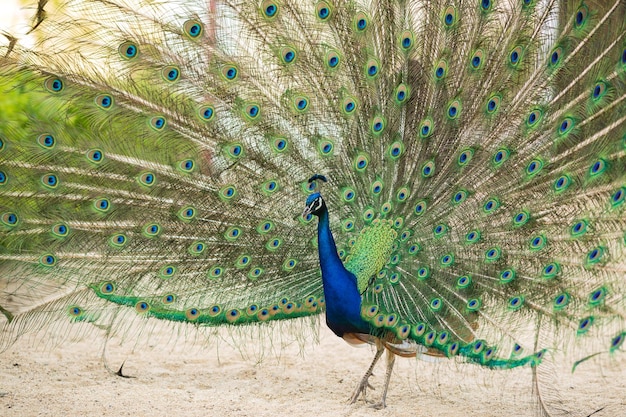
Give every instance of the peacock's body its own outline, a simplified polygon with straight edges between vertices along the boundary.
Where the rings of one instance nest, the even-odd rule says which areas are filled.
[[[376,362],[386,348],[389,353],[388,381],[394,354],[458,357],[492,369],[539,365],[547,354],[567,347],[573,367],[590,358],[601,359],[623,348],[626,325],[626,2],[531,0],[294,2],[73,0],[46,14],[41,0],[31,33],[21,39],[7,34],[1,62],[5,91],[29,93],[20,110],[0,113],[0,310],[7,320],[0,334],[0,348],[12,344],[19,335],[50,324],[59,333],[79,321],[118,335],[156,319],[206,326],[253,324],[325,313],[330,329],[349,342],[377,344]],[[367,389],[371,367],[352,399]]]

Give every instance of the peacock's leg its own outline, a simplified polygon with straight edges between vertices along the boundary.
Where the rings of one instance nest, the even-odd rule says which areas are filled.
[[[368,387],[374,389],[368,382],[369,377],[372,376],[373,370],[375,365],[382,355],[385,349],[383,343],[376,339],[376,344],[377,350],[374,358],[370,366],[360,382],[351,398],[350,403],[352,404],[356,402],[361,392],[363,393],[363,398],[366,402],[366,390]]]
[[[382,395],[381,401],[378,403],[373,405],[372,407],[378,409],[382,409],[386,407],[386,397],[391,376],[393,367],[395,362],[396,355],[388,349],[387,354],[387,368],[385,378],[384,389]]]

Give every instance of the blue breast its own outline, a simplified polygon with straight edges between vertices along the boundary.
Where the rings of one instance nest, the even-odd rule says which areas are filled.
[[[335,243],[329,225],[328,213],[325,209],[319,216],[318,233],[318,245],[324,292],[326,303],[326,320],[329,327],[335,334],[341,337],[345,333],[370,333],[370,325],[361,318],[361,296],[358,290],[356,277],[346,269],[338,255]]]

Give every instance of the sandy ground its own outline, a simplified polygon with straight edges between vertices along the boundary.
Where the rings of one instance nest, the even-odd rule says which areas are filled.
[[[260,341],[257,336],[235,342],[254,347],[255,355],[235,349],[227,333],[216,335],[220,342],[209,345],[201,341],[176,341],[163,348],[157,338],[152,338],[150,346],[131,349],[109,342],[103,359],[101,337],[69,343],[58,347],[34,346],[29,339],[22,340],[0,355],[0,416],[8,416],[206,416],[282,416],[286,415],[357,416],[511,416],[537,416],[532,394],[530,370],[489,371],[470,364],[461,364],[448,360],[432,363],[410,359],[399,359],[393,372],[386,410],[374,410],[362,401],[350,405],[347,400],[373,357],[370,347],[353,348],[321,326],[318,343],[308,339],[282,347],[260,349],[267,356],[258,362]],[[569,415],[603,417],[626,416],[626,356],[611,360],[597,373],[598,361],[591,361],[573,374],[565,371],[547,379],[546,399],[558,410],[560,403],[553,398],[551,391],[559,391]],[[382,359],[371,382],[379,389],[369,392],[368,399],[378,400],[384,375],[384,363]],[[125,361],[124,372],[134,378],[121,378],[106,370],[104,362],[116,370]],[[166,329],[161,335],[165,341],[172,335]]]

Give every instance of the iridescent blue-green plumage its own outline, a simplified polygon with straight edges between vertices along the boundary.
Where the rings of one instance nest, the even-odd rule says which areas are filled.
[[[320,264],[325,300],[327,300],[326,309],[326,321],[329,327],[337,336],[341,337],[346,333],[370,333],[370,327],[361,316],[361,296],[357,284],[357,277],[345,268],[341,259],[338,255],[336,245],[330,227],[328,210],[323,202],[319,193],[314,193],[307,200],[307,207],[319,201],[320,206],[314,213],[319,217],[318,230],[318,243]]]
[[[3,92],[17,100],[0,114],[0,311],[6,320],[0,334],[0,349],[44,325],[61,334],[79,321],[113,334],[148,336],[152,320],[169,320],[183,326],[253,325],[323,313],[332,331],[352,343],[376,344],[377,360],[385,349],[392,355],[450,357],[490,368],[540,366],[552,352],[564,350],[572,368],[598,363],[623,350],[626,328],[626,10],[625,1],[490,0],[414,1],[194,1],[72,0],[45,14],[43,0],[30,34],[10,34],[0,48]],[[369,369],[352,400],[368,387]]]

